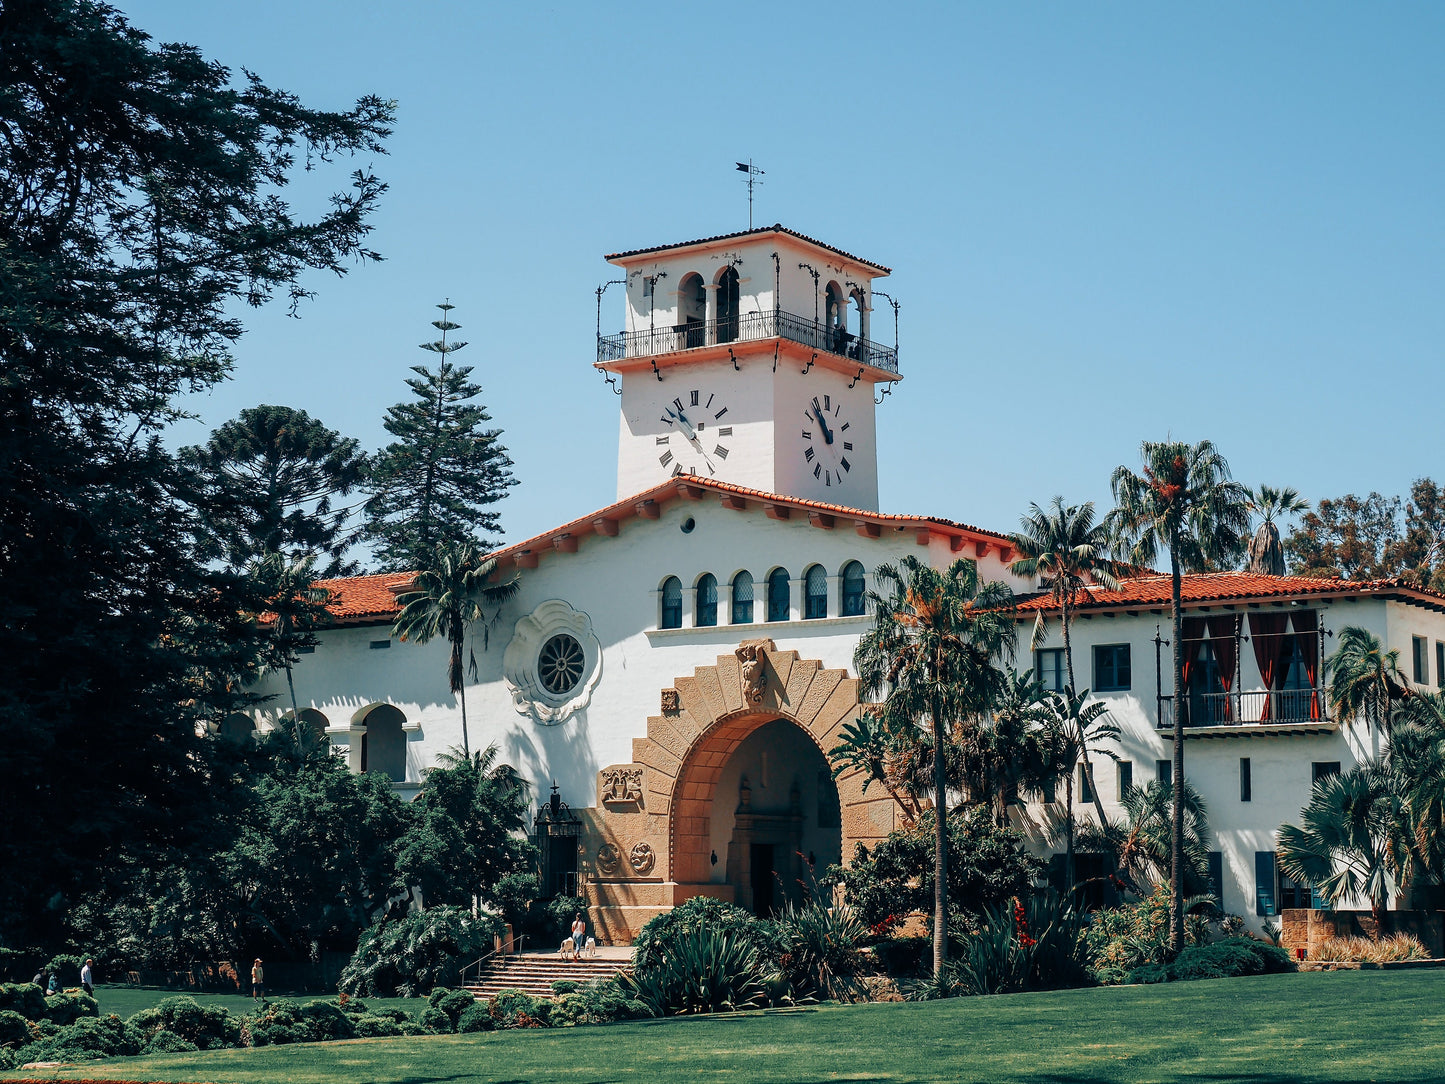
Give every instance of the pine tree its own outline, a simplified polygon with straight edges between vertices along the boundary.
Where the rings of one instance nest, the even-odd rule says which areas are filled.
[[[442,337],[420,347],[441,357],[436,369],[414,365],[406,382],[416,399],[389,407],[384,427],[397,439],[375,458],[369,489],[367,530],[384,571],[414,570],[431,567],[439,544],[470,545],[484,552],[496,546],[483,535],[501,533],[499,514],[489,508],[517,484],[510,471],[512,463],[499,439],[502,430],[480,428],[491,417],[480,403],[473,402],[482,389],[469,379],[473,367],[452,365],[450,355],[468,345],[447,336],[461,327],[447,317],[454,306],[443,302],[441,319],[431,322]]]

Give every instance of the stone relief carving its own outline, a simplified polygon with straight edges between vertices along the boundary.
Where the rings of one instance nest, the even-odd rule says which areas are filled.
[[[530,717],[539,724],[548,726],[562,724],[587,706],[602,673],[602,645],[593,631],[590,617],[561,599],[550,599],[539,604],[533,612],[518,619],[503,659],[503,675],[518,713]],[[547,641],[560,633],[566,633],[575,638],[582,649],[583,661],[581,679],[569,692],[560,696],[548,691],[539,675],[539,655]]]
[[[633,846],[628,857],[632,867],[637,874],[644,875],[648,873],[653,869],[655,862],[655,854],[651,846],[645,842],[639,842]]]
[[[610,844],[603,844],[597,849],[596,860],[598,868],[603,874],[611,874],[617,871],[620,861],[620,855],[616,847]]]
[[[661,692],[661,711],[664,713],[673,713],[680,710],[680,697],[677,689],[663,689]]]
[[[602,772],[601,796],[604,803],[641,803],[643,795],[643,768],[629,768],[607,769]]]
[[[759,706],[762,702],[766,685],[765,652],[772,642],[760,640],[745,641],[736,649],[735,654],[741,665],[741,683],[744,702],[751,706]]]

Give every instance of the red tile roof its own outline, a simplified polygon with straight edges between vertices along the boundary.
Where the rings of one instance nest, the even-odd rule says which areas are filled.
[[[1417,588],[1398,580],[1357,580],[1265,575],[1244,571],[1185,574],[1181,587],[1181,602],[1190,605],[1244,600],[1326,596],[1353,597],[1370,596],[1402,598],[1425,605],[1445,608],[1445,597]],[[1079,610],[1127,609],[1168,606],[1171,600],[1171,577],[1162,573],[1122,580],[1118,592],[1090,586],[1078,601]],[[1021,601],[1018,610],[1025,614],[1056,611],[1057,607],[1049,594],[1038,594]]]
[[[781,233],[804,241],[854,262],[859,263],[888,275],[892,269],[851,254],[841,249],[776,223],[769,226],[680,242],[607,254],[604,258],[611,261],[729,240],[776,233]]]
[[[891,515],[813,500],[769,493],[714,480],[689,476],[672,478],[653,488],[521,542],[493,552],[503,570],[535,567],[543,555],[574,552],[583,537],[617,535],[620,521],[635,517],[655,518],[662,505],[675,500],[701,500],[712,496],[735,510],[765,509],[779,518],[789,518],[796,511],[822,527],[851,527],[870,537],[879,537],[884,529],[911,530],[924,542],[924,535],[949,538],[952,551],[979,558],[993,548],[1004,561],[1012,558],[1012,547],[1007,536],[943,518],[914,515]],[[395,595],[410,585],[412,573],[402,572],[319,581],[316,585],[332,591],[331,613],[338,623],[366,623],[392,617],[397,611]]]

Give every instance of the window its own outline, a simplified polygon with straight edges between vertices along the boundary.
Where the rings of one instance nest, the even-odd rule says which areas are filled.
[[[717,625],[718,594],[716,576],[706,572],[698,581],[696,587],[696,627],[711,627]]]
[[[585,656],[580,642],[570,634],[562,633],[550,638],[542,647],[538,661],[538,674],[546,691],[556,696],[563,696],[575,689],[580,682],[584,670]]]
[[[316,647],[315,645],[303,645],[295,647],[295,652],[298,654],[310,654],[315,653]]]
[[[1093,794],[1089,784],[1087,764],[1080,764],[1078,768],[1078,799],[1080,804],[1087,804],[1093,802]]]
[[[746,624],[753,622],[754,583],[752,575],[746,571],[740,571],[732,580],[731,624]]]
[[[1211,851],[1207,853],[1208,865],[1208,877],[1209,893],[1213,895],[1221,910],[1223,910],[1223,874],[1222,851]]]
[[[1066,681],[1064,653],[1062,649],[1043,649],[1035,652],[1035,661],[1036,679],[1041,682],[1045,691],[1059,692],[1063,691]]]
[[[1044,803],[1049,804],[1053,804],[1057,801],[1056,792],[1056,781],[1055,777],[1051,775],[1044,780],[1042,788],[1042,795]]]
[[[1117,802],[1123,803],[1127,793],[1133,786],[1132,773],[1133,766],[1131,761],[1120,761],[1116,763],[1117,773]]]
[[[1156,778],[1160,783],[1170,784],[1172,781],[1172,761],[1168,759],[1160,759],[1156,761]]]
[[[1436,641],[1435,646],[1436,668],[1436,682],[1437,686],[1445,687],[1445,642]]]
[[[769,574],[767,582],[767,618],[769,622],[787,621],[790,617],[790,590],[789,575],[785,569],[779,568]]]
[[[668,577],[663,583],[661,593],[661,629],[676,629],[682,627],[682,589],[680,580],[676,577]]]
[[[865,613],[865,575],[863,565],[857,561],[849,561],[842,570],[842,616],[859,616]],[[1445,652],[1445,644],[1439,644],[1440,651]]]
[[[1252,802],[1252,789],[1251,766],[1250,758],[1240,758],[1239,764],[1240,798],[1241,802]]]
[[[388,649],[391,645],[391,641],[387,638],[386,640],[370,641],[369,646],[370,650],[383,650]]]
[[[805,619],[818,619],[827,617],[828,601],[828,578],[822,565],[813,565],[805,572],[805,608],[804,615]]]
[[[1131,686],[1130,645],[1126,644],[1117,645],[1098,645],[1093,648],[1094,674],[1094,692],[1127,691]]]
[[[1341,773],[1341,762],[1312,762],[1312,783],[1316,784],[1327,777]]]
[[[1413,656],[1413,681],[1418,684],[1428,684],[1429,678],[1427,647],[1428,643],[1425,637],[1414,636],[1412,640]]]
[[[1276,914],[1276,873],[1275,852],[1255,852],[1256,882],[1256,916],[1272,916]]]

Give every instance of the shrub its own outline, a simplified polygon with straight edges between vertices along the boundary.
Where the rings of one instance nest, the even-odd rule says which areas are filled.
[[[242,1018],[241,1026],[250,1034],[253,1046],[294,1044],[312,1041],[311,1029],[301,1015],[301,1008],[295,1001],[285,998],[263,1001],[259,1010]]]
[[[329,1041],[349,1039],[356,1037],[357,1031],[351,1017],[342,1010],[337,1003],[329,1001],[312,1001],[303,1005],[300,1010],[300,1015],[310,1031],[312,1041]]]
[[[0,1046],[19,1046],[31,1042],[32,1036],[27,1018],[20,1013],[7,1009],[0,1009]]]
[[[99,1015],[98,1004],[94,998],[78,990],[68,990],[53,996],[45,998],[47,1018],[58,1025],[63,1026],[71,1023],[82,1017],[95,1017]]]
[[[1207,978],[1222,978],[1289,971],[1294,970],[1294,965],[1283,950],[1251,938],[1230,938],[1208,945],[1198,945],[1185,949],[1168,968],[1171,979],[1182,981]]]
[[[582,985],[576,992],[563,995],[555,1004],[552,1016],[554,1024],[597,1024],[654,1016],[649,1007],[628,994],[614,975],[605,979],[597,979]]]
[[[769,923],[756,919],[751,913],[731,903],[706,896],[696,896],[646,922],[634,941],[633,969],[640,973],[656,967],[685,939],[699,930],[710,930],[716,933],[732,935],[736,940],[754,949],[763,963],[777,957],[774,927]]]
[[[62,986],[74,986],[79,984],[81,969],[84,963],[81,956],[69,954],[60,954],[53,957],[44,965],[43,969],[47,975],[57,975]]]
[[[1125,982],[1131,984],[1152,984],[1168,982],[1170,978],[1169,970],[1166,966],[1155,963],[1149,963],[1130,971],[1125,978]]]
[[[582,984],[578,980],[562,979],[551,982],[551,989],[554,996],[559,996],[572,993],[579,989]]]
[[[427,993],[437,986],[457,981],[461,967],[486,952],[503,926],[495,915],[474,916],[461,908],[441,906],[409,912],[399,920],[382,920],[362,933],[353,957],[343,970],[339,986],[344,993],[383,996],[414,996]]]
[[[134,1014],[128,1022],[141,1033],[143,1040],[147,1040],[162,1030],[169,1031],[201,1050],[217,1049],[238,1045],[240,1038],[240,1024],[225,1008],[201,1005],[191,997],[182,995],[164,998],[153,1007]]]
[[[495,1030],[496,1024],[487,1008],[479,1002],[474,1001],[472,1005],[463,1010],[458,1020],[456,1028],[457,1033],[471,1033]]]
[[[402,1034],[400,1023],[389,1016],[370,1014],[365,1014],[354,1018],[354,1027],[358,1036],[372,1038],[397,1036]]]
[[[154,1034],[144,1046],[141,1052],[146,1055],[157,1054],[180,1053],[194,1052],[198,1050],[197,1046],[171,1031],[163,1028]]]
[[[444,1014],[448,1020],[447,1031],[455,1031],[459,1019],[464,1010],[476,1003],[476,996],[465,990],[453,990],[439,987],[429,996],[429,1006]]]
[[[447,1034],[455,1031],[453,1022],[445,1013],[434,1007],[428,1007],[420,1016],[418,1023],[425,1033],[434,1034]]]
[[[619,975],[620,987],[633,999],[644,1003],[653,1014],[660,1016],[734,1010],[759,1006],[767,997],[759,952],[745,934],[736,930],[700,928],[671,935],[666,956],[636,968],[634,975]]]
[[[145,1043],[139,1031],[113,1014],[103,1018],[83,1017],[24,1049],[24,1061],[51,1061],[74,1062],[95,1060],[108,1057],[140,1054]]]
[[[28,983],[10,983],[0,984],[0,1011],[11,1011],[19,1014],[28,1020],[40,1020],[46,1017],[46,1004],[44,991],[38,984]]]
[[[952,981],[974,995],[1082,984],[1087,981],[1086,950],[1081,937],[1082,918],[1067,899],[1051,889],[1025,899],[1015,899],[1005,906],[988,908],[977,930],[963,938]]]
[[[1429,953],[1418,939],[1408,934],[1397,934],[1374,940],[1361,937],[1329,938],[1309,953],[1311,959],[1323,961],[1353,961],[1379,963],[1425,959],[1430,958]]]
[[[505,990],[500,992],[489,1001],[488,1010],[493,1022],[500,1028],[550,1027],[553,1007],[550,1001],[539,999],[519,990]]]
[[[1163,964],[1167,960],[1169,945],[1169,888],[1161,883],[1151,895],[1136,903],[1097,911],[1084,931],[1089,968],[1095,981],[1107,984],[1124,982],[1129,972],[1150,963]],[[1207,933],[1207,921],[1202,915],[1185,915],[1185,947],[1202,943]]]

